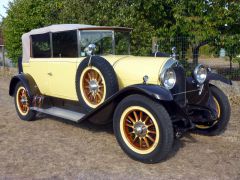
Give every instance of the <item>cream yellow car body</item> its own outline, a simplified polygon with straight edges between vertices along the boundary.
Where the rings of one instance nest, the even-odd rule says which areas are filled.
[[[31,58],[28,63],[23,63],[23,67],[24,73],[31,75],[35,81],[41,93],[41,94],[54,97],[78,101],[75,82],[77,69],[81,61],[87,57],[81,57],[79,58]],[[146,74],[149,77],[148,84],[160,84],[159,76],[163,66],[169,58],[153,57],[124,56],[116,55],[109,55],[107,56],[103,56],[113,67],[117,76],[120,89],[135,84],[143,83],[143,78]]]

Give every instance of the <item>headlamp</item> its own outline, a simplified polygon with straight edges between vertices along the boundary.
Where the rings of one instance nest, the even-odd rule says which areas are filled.
[[[203,84],[205,81],[207,77],[207,70],[203,65],[199,64],[194,70],[193,74],[194,78],[199,84]]]

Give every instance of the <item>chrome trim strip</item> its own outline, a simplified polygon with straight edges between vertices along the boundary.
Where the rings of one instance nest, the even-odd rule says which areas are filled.
[[[199,91],[199,89],[195,90],[192,90],[178,93],[172,95],[175,96],[181,94],[192,92]]]
[[[164,76],[165,71],[170,68],[174,66],[173,65],[177,64],[176,65],[178,64],[178,61],[171,58],[171,59],[168,60],[164,65],[162,69],[162,72],[161,72],[159,77],[161,81],[163,74]]]

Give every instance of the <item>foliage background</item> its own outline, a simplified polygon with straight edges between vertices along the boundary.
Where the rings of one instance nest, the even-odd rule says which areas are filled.
[[[238,1],[226,0],[167,0],[163,1],[155,0],[96,0],[13,0],[9,5],[7,12],[7,16],[0,25],[4,31],[5,44],[7,49],[9,58],[16,62],[21,53],[21,35],[33,29],[53,24],[66,23],[74,23],[113,26],[124,26],[133,28],[131,43],[131,52],[135,55],[150,55],[152,48],[152,38],[165,39],[185,36],[188,40],[184,46],[178,48],[183,52],[190,47],[193,53],[193,60],[197,63],[199,48],[204,45],[208,44],[211,48],[220,49],[223,45],[228,49],[234,49],[234,53],[229,53],[233,59],[240,53],[239,43],[240,27],[240,4]],[[166,45],[163,51],[169,51],[170,47]],[[184,52],[180,58],[184,59]],[[227,38],[232,35],[236,38]]]

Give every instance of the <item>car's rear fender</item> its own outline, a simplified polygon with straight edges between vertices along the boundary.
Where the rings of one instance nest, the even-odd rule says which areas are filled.
[[[23,73],[19,74],[13,77],[12,78],[10,82],[9,91],[9,95],[12,96],[13,96],[15,91],[16,85],[19,83],[17,82],[22,82],[23,86],[25,87],[29,97],[31,98],[35,94],[39,91],[37,87],[35,82],[31,76]]]

